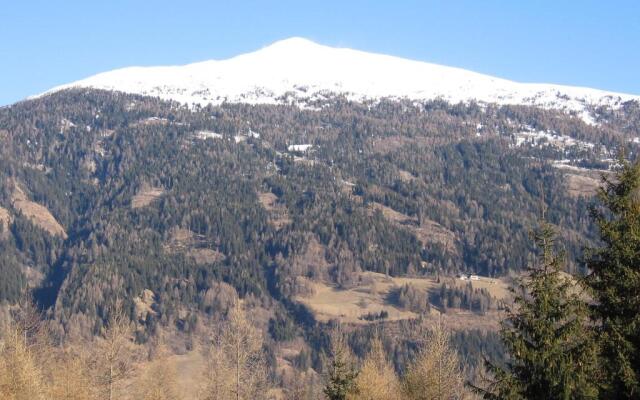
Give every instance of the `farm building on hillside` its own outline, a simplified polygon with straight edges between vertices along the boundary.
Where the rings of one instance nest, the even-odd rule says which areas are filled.
[[[481,278],[477,275],[473,274],[460,274],[459,276],[458,274],[458,279],[465,281],[468,280],[475,281],[479,281],[480,279]]]

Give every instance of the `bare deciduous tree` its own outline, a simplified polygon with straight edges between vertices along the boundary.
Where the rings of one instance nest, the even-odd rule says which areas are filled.
[[[201,390],[200,399],[205,400],[231,399],[232,397],[234,378],[234,373],[226,354],[220,342],[220,338],[216,338],[208,350],[206,367],[204,373],[204,384]]]
[[[208,358],[208,367],[205,372],[205,383],[203,389],[203,396],[204,400],[227,399],[245,400],[266,398],[268,386],[268,377],[266,363],[262,348],[262,335],[248,320],[238,301],[230,311],[229,315],[220,332],[210,346]]]
[[[129,319],[122,310],[121,306],[116,306],[105,329],[96,344],[95,361],[95,370],[97,374],[97,381],[102,393],[102,398],[110,400],[115,400],[118,387],[125,379],[130,377],[133,369],[132,364],[133,360],[132,339],[132,327]]]
[[[354,382],[354,387],[353,394],[349,394],[346,398],[354,400],[395,400],[400,399],[400,384],[393,368],[385,353],[382,341],[378,337],[372,341],[371,349],[363,363],[359,373]]]
[[[433,400],[460,399],[465,397],[464,377],[460,365],[460,361],[456,351],[450,346],[450,334],[439,321],[434,327],[420,330],[424,332],[419,340],[423,343],[416,359],[409,367],[404,377],[403,390],[405,397],[412,400]]]
[[[10,325],[7,329],[0,344],[0,398],[10,400],[37,400],[45,398],[46,391],[43,376],[36,358],[25,339],[25,332],[14,325]]]
[[[50,374],[48,388],[48,398],[53,399],[78,400],[93,400],[97,398],[97,394],[95,389],[90,371],[90,364],[86,354],[70,349],[60,349],[57,356],[50,369]]]

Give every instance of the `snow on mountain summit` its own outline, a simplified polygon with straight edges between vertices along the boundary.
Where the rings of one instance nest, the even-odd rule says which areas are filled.
[[[84,87],[120,91],[160,97],[185,103],[218,104],[223,102],[266,103],[278,103],[286,95],[300,102],[329,93],[343,94],[353,100],[376,99],[386,97],[425,100],[440,98],[453,103],[474,100],[487,103],[508,104],[525,104],[577,112],[588,121],[587,105],[606,105],[614,106],[628,100],[640,100],[640,96],[636,96],[586,88],[556,85],[519,83],[461,69],[344,48],[335,48],[318,44],[304,38],[290,38],[272,44],[257,51],[228,59],[207,61],[181,66],[155,67],[130,67],[103,73],[52,89],[48,93],[72,87]]]

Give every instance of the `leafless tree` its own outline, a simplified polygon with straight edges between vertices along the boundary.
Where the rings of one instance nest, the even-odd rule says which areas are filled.
[[[267,368],[262,348],[262,337],[260,333],[247,319],[244,311],[238,301],[235,306],[230,310],[229,315],[222,327],[221,331],[211,343],[208,356],[208,367],[205,372],[205,383],[202,397],[206,400],[231,399],[242,400],[266,398],[268,386],[268,379]]]
[[[46,394],[44,378],[37,359],[34,353],[30,348],[25,338],[25,332],[14,324],[10,324],[1,336],[0,343],[0,398],[11,400],[35,400],[44,399]]]
[[[416,359],[409,367],[405,375],[403,384],[404,394],[407,399],[414,400],[438,400],[461,399],[467,396],[464,385],[464,377],[457,352],[451,347],[449,331],[444,327],[442,323],[438,322],[433,327],[420,329],[421,334],[418,339],[422,344]]]
[[[363,363],[355,382],[353,393],[348,396],[348,399],[356,400],[397,400],[401,398],[401,389],[399,381],[392,365],[387,357],[381,340],[377,338],[372,341],[370,351]]]
[[[98,396],[91,373],[91,364],[87,354],[80,346],[77,348],[51,348],[56,354],[55,359],[48,369],[49,374],[48,391],[48,398],[53,399],[78,400],[96,400]]]
[[[123,311],[121,306],[118,304],[111,313],[109,321],[96,344],[95,359],[95,370],[97,374],[97,382],[102,392],[102,399],[112,400],[116,397],[117,387],[125,380],[131,376],[133,369],[133,361],[134,355],[132,337],[132,327],[131,322]]]

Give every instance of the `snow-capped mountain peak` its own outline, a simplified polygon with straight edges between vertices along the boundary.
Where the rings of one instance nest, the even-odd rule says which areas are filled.
[[[284,95],[301,103],[330,93],[343,94],[353,100],[376,99],[386,97],[425,100],[440,98],[454,103],[473,100],[486,103],[509,104],[525,104],[577,112],[589,122],[588,106],[605,104],[615,106],[627,100],[640,100],[640,96],[608,92],[594,89],[557,85],[519,83],[465,70],[391,56],[349,49],[324,46],[303,38],[296,37],[276,42],[255,52],[237,56],[226,60],[212,60],[181,66],[155,67],[130,67],[103,73],[52,89],[48,93],[72,87],[87,87],[156,96],[185,103],[218,104],[223,102],[274,103],[282,101]]]

